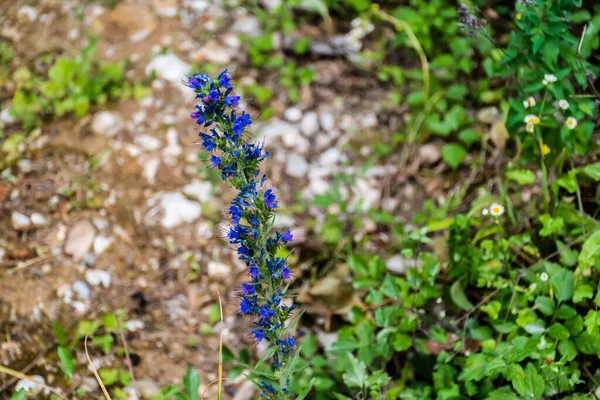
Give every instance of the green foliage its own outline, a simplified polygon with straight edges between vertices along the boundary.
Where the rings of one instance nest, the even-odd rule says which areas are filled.
[[[47,77],[40,77],[29,71],[26,67],[22,67],[15,71],[13,78],[17,84],[13,97],[10,112],[17,120],[21,121],[26,130],[31,130],[40,125],[43,118],[73,114],[77,117],[82,117],[87,114],[91,106],[98,104],[103,104],[109,100],[133,98],[141,98],[149,92],[141,83],[132,84],[125,79],[125,63],[100,63],[95,56],[95,39],[91,39],[87,46],[75,57],[64,56],[58,57],[50,68]]]

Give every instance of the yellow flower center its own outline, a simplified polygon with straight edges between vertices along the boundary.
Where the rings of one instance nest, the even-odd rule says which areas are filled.
[[[515,17],[517,21],[518,20],[521,20],[522,16],[522,15],[521,13],[517,13]]]
[[[568,120],[567,123],[569,127],[572,127],[574,124],[573,120]]]
[[[493,207],[492,209],[493,213],[497,214],[500,213],[500,208],[496,206],[497,207]]]

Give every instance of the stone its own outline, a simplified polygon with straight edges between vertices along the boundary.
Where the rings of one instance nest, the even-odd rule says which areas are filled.
[[[91,291],[89,287],[85,282],[78,280],[73,283],[73,291],[78,295],[80,299],[87,299],[90,295]]]
[[[212,197],[211,193],[212,189],[212,183],[208,182],[195,181],[183,187],[183,192],[187,195],[196,199],[202,203],[208,202]]]
[[[42,215],[38,213],[33,213],[31,216],[31,222],[36,226],[44,226],[48,224],[48,222],[47,218]]]
[[[282,1],[283,0],[260,0],[259,3],[269,10],[277,8],[281,5]]]
[[[340,151],[336,148],[333,147],[328,149],[321,154],[319,158],[319,163],[323,166],[331,166],[337,164],[341,159],[341,155]]]
[[[188,223],[193,221],[200,217],[201,213],[201,207],[198,202],[187,199],[182,193],[176,192],[169,193],[164,193],[160,194],[160,207],[163,211],[163,216],[161,220],[161,225],[166,228],[172,228],[186,222]]]
[[[136,135],[135,138],[135,142],[139,145],[144,149],[148,151],[154,151],[159,149],[162,145],[161,141],[158,139],[152,136],[143,134],[144,135]]]
[[[285,110],[283,115],[285,119],[291,122],[297,122],[301,120],[303,114],[301,110],[297,108],[293,107]]]
[[[89,251],[93,243],[95,236],[95,230],[93,225],[88,220],[76,222],[68,232],[64,249],[65,253],[72,256],[75,261],[81,260],[85,254]]]
[[[94,253],[98,255],[103,253],[112,243],[112,239],[104,236],[100,236],[96,237],[93,243],[93,247]]]
[[[229,48],[224,46],[215,40],[208,40],[205,45],[201,48],[196,57],[199,60],[205,60],[211,63],[219,65],[226,65],[230,63],[235,53]]]
[[[405,274],[407,269],[412,268],[419,267],[419,264],[417,260],[407,258],[399,254],[392,256],[385,261],[386,269],[390,272],[396,274],[401,275]]]
[[[17,16],[20,18],[28,20],[30,22],[32,22],[36,20],[38,15],[38,12],[36,8],[29,6],[22,6],[17,12]]]
[[[95,377],[88,377],[83,380],[83,383],[78,387],[83,390],[87,393],[93,392],[99,388],[99,385]]]
[[[17,165],[22,172],[27,173],[32,171],[32,164],[31,160],[26,159],[22,159],[17,162]]]
[[[226,264],[214,261],[209,261],[207,266],[208,276],[211,277],[226,278],[232,275],[232,267]]]
[[[144,161],[142,166],[143,170],[143,174],[149,184],[154,184],[155,180],[156,174],[160,165],[160,159],[157,157],[150,157]]]
[[[154,0],[154,4],[157,14],[160,16],[172,18],[177,16],[178,12],[178,0]]]
[[[160,389],[159,385],[152,380],[146,379],[137,380],[130,385],[137,390],[140,394],[143,399],[150,399],[160,394]]]
[[[191,71],[191,65],[181,60],[175,55],[170,53],[156,56],[146,67],[145,71],[148,76],[155,70],[157,76],[162,79],[173,82],[178,83]]]
[[[21,213],[17,212],[13,212],[11,216],[11,220],[13,229],[19,231],[23,231],[28,230],[31,226],[31,221],[29,217]]]
[[[302,119],[300,126],[300,129],[303,134],[310,137],[316,134],[319,130],[319,125],[317,113],[313,111],[306,113]]]
[[[21,390],[22,390],[30,395],[36,395],[43,391],[43,387],[37,384],[30,381],[31,380],[20,379],[17,383],[14,389],[16,393]],[[31,375],[31,379],[44,385],[45,385],[45,381],[43,377],[39,375]],[[44,390],[45,395],[50,393],[46,390]]]
[[[245,380],[239,387],[234,395],[233,400],[253,400],[256,395],[256,388],[255,384],[251,381]]]
[[[106,111],[102,111],[95,114],[92,120],[91,126],[92,130],[95,134],[111,137],[115,136],[123,129],[124,125],[123,121],[120,117],[115,114],[111,112]]]
[[[101,270],[97,269],[91,269],[86,272],[86,281],[92,286],[99,286],[101,285],[106,288],[109,288],[111,283],[111,274],[106,271]]]
[[[323,112],[319,112],[319,123],[322,129],[327,132],[331,131],[334,128],[335,124],[335,119],[336,119],[334,114],[328,111],[321,111]]]
[[[287,156],[286,165],[286,171],[287,175],[292,177],[299,178],[303,178],[309,170],[309,166],[307,162],[304,157],[295,153],[292,153]]]
[[[82,260],[83,264],[87,267],[92,268],[96,265],[96,256],[92,253],[88,252],[83,255]]]
[[[441,156],[441,148],[436,144],[432,143],[428,143],[419,147],[419,157],[424,163],[429,165],[434,164],[440,160]]]
[[[251,15],[246,14],[235,18],[235,21],[231,27],[230,31],[234,33],[243,34],[253,37],[260,35],[262,31],[260,22],[257,18]]]
[[[169,128],[166,134],[167,141],[167,145],[162,151],[164,162],[169,165],[175,165],[177,162],[177,158],[182,154],[182,149],[178,142],[178,131],[174,128]]]

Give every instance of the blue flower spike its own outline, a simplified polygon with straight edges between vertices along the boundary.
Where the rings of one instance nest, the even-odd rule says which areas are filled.
[[[295,307],[288,302],[282,301],[292,275],[285,259],[278,256],[279,248],[292,240],[294,235],[288,230],[282,233],[272,230],[273,212],[279,205],[274,189],[266,188],[266,175],[260,173],[260,164],[269,154],[263,150],[263,144],[248,142],[245,132],[252,123],[251,115],[239,109],[241,97],[233,94],[234,87],[225,69],[217,78],[211,78],[204,74],[194,74],[183,83],[194,91],[198,104],[190,115],[203,130],[200,134],[203,149],[210,154],[210,166],[220,172],[222,180],[238,191],[228,209],[232,224],[227,235],[230,244],[237,247],[238,257],[247,264],[249,281],[241,286],[239,310],[240,314],[252,316],[254,327],[251,334],[257,342],[267,342],[272,351],[273,365],[278,381],[260,383],[262,397],[279,400],[290,399],[288,388],[293,365],[290,361],[296,351],[296,344],[285,325]]]

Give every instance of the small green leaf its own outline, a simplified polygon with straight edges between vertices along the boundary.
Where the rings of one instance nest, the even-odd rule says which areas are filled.
[[[518,169],[520,170],[515,170],[507,171],[506,174],[507,179],[510,179],[515,181],[522,185],[531,184],[535,182],[535,175],[532,171],[523,169]]]
[[[60,366],[65,375],[69,378],[72,378],[75,368],[76,362],[69,351],[65,347],[59,346],[57,351],[60,361],[61,361]]]
[[[580,303],[584,301],[585,299],[589,299],[593,298],[594,293],[594,289],[590,286],[586,284],[585,284],[578,286],[575,291],[573,298],[573,302],[576,303]]]
[[[26,400],[26,397],[24,389],[19,389],[19,390],[13,393],[10,399],[11,400]]]
[[[540,312],[546,316],[550,316],[553,314],[555,307],[555,301],[550,298],[546,296],[538,296],[535,301],[535,303]]]
[[[316,378],[317,377],[313,377],[311,380],[303,390],[298,396],[296,399],[297,400],[303,400],[310,392],[315,382]]]
[[[192,367],[190,364],[187,368],[186,374],[183,379],[183,384],[184,390],[187,395],[189,400],[199,400],[199,394],[198,392],[200,384],[200,377]]]
[[[596,231],[588,238],[586,240],[583,245],[579,256],[577,269],[582,271],[591,268],[597,262],[600,257],[600,231]]]
[[[553,272],[550,279],[550,283],[554,291],[555,297],[558,302],[562,302],[571,299],[573,295],[574,291],[574,276],[573,272],[562,268],[558,268],[555,272]]]
[[[538,373],[535,367],[532,363],[528,363],[525,370],[518,364],[511,364],[508,370],[507,377],[512,383],[513,387],[522,398],[539,400],[544,392],[545,384],[543,377]]]
[[[466,311],[470,311],[473,307],[473,305],[467,298],[462,287],[461,281],[457,280],[451,287],[450,292],[450,296],[455,305],[462,309]]]
[[[443,146],[442,151],[442,157],[446,164],[450,166],[451,168],[456,169],[461,163],[465,157],[467,153],[463,146],[457,143],[451,143]]]
[[[584,325],[586,326],[586,330],[589,335],[593,335],[598,333],[598,327],[600,327],[600,312],[592,310],[589,310],[584,320]]]
[[[119,376],[120,374],[118,369],[112,368],[103,368],[98,371],[98,372],[102,381],[104,385],[109,386],[113,385],[114,384],[119,380]]]
[[[550,327],[548,331],[548,335],[554,339],[561,340],[565,340],[569,338],[570,334],[568,330],[563,325],[559,323],[555,323]]]

